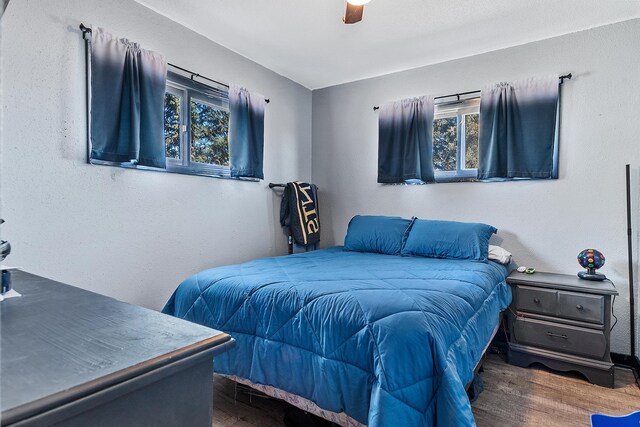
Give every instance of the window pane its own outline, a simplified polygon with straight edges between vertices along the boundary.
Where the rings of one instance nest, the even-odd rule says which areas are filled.
[[[181,100],[179,96],[168,92],[165,93],[164,108],[164,137],[166,149],[166,157],[171,158],[180,159],[180,112]]]
[[[436,171],[456,171],[457,139],[457,118],[453,117],[449,118],[435,119],[433,130],[433,149],[434,167]]]
[[[191,161],[201,163],[214,164],[228,167],[229,163],[228,131],[229,125],[229,112],[202,101],[191,100]]]
[[[465,124],[465,169],[478,169],[478,142],[479,120],[479,114],[469,114],[464,116]]]

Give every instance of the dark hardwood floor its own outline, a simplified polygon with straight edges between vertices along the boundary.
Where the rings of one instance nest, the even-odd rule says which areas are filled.
[[[485,366],[484,378],[485,389],[472,406],[477,425],[494,427],[529,426],[563,427],[567,426],[590,426],[590,413],[603,413],[611,415],[623,415],[640,409],[640,388],[636,385],[632,370],[616,368],[616,381],[615,388],[611,389],[591,384],[578,374],[559,374],[542,367],[521,368],[509,365],[496,355],[490,355]]]
[[[612,415],[623,415],[640,409],[640,389],[634,384],[634,376],[630,370],[616,368],[616,388],[610,389],[590,384],[579,375],[554,373],[542,367],[522,368],[509,365],[496,355],[488,355],[483,376],[485,389],[473,405],[473,410],[478,427],[542,426],[549,427],[590,426],[589,415],[593,413],[604,413]],[[279,401],[239,393],[236,400],[234,383],[225,378],[214,375],[214,427],[282,427],[286,404]]]

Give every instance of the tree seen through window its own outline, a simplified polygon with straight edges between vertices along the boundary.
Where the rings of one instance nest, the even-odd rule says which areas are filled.
[[[433,122],[433,161],[436,179],[465,178],[474,177],[478,167],[478,146],[479,120],[478,103],[471,102],[451,105],[446,103],[440,110],[436,105],[436,117]]]
[[[229,112],[206,103],[195,100],[192,100],[190,104],[191,114],[191,161],[201,163],[214,164],[224,166],[229,166],[229,148],[228,144]]]
[[[167,158],[171,158],[180,159],[180,129],[181,125],[180,120],[180,113],[181,101],[180,97],[169,92],[165,92],[164,115],[164,135]]]

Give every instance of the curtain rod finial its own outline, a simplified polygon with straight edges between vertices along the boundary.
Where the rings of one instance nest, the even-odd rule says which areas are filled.
[[[573,76],[572,77],[572,73],[569,73],[565,75],[562,75],[558,78],[560,78],[560,82],[561,84],[565,82],[563,81],[566,79],[571,80]]]

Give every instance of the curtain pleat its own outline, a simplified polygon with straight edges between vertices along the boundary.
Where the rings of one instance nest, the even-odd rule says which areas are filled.
[[[425,182],[435,182],[433,162],[433,144],[432,140],[434,111],[433,96],[424,96],[418,98],[408,99],[386,104],[380,107],[379,116],[378,183],[400,183],[415,179]]]
[[[166,168],[166,162],[164,140],[164,96],[166,85],[167,63],[161,55],[143,49],[136,43],[117,38],[100,28],[92,27],[91,50],[91,159],[123,163],[129,162],[149,167]]]
[[[246,89],[235,85],[231,85],[229,91],[230,122],[229,137],[230,173],[232,177],[243,177],[263,179],[264,122],[265,106],[265,99],[262,95],[250,92]]]
[[[499,83],[488,86],[482,90],[480,108],[479,143],[479,160],[478,179],[548,179],[557,178],[558,117],[559,109],[559,87],[558,76],[549,76],[510,83]]]

